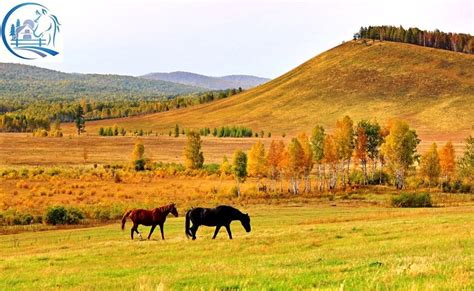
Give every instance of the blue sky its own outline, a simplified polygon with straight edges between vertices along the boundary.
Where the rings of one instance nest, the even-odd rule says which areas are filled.
[[[169,1],[151,0],[111,1],[101,0],[38,0],[57,15],[62,25],[63,55],[59,62],[43,62],[31,61],[23,63],[69,72],[138,75],[156,71],[165,72],[181,70],[216,76],[231,74],[249,74],[273,78],[282,74],[312,57],[350,38],[360,26],[384,24],[414,26],[431,30],[436,29],[474,34],[474,2],[465,0],[401,1],[377,1],[373,0],[355,1],[273,1],[269,0],[239,1],[224,0],[216,1],[202,1],[180,0]],[[13,6],[23,1],[5,0],[0,5],[1,18]],[[20,61],[10,58],[5,59],[7,51],[0,47],[0,61]]]

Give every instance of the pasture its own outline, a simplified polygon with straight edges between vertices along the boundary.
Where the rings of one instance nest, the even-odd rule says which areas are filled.
[[[229,241],[223,228],[215,241],[211,240],[213,228],[200,228],[196,241],[186,240],[184,233],[183,208],[179,218],[169,217],[165,226],[166,241],[161,241],[157,232],[149,242],[129,239],[130,221],[126,224],[126,231],[122,232],[118,223],[92,228],[24,233],[0,236],[0,290],[30,289],[75,289],[126,290],[209,289],[306,289],[310,288],[333,289],[433,289],[470,290],[474,289],[473,276],[474,248],[473,231],[474,227],[473,206],[420,209],[398,209],[360,205],[348,207],[343,204],[291,203],[284,206],[239,206],[241,210],[251,213],[253,231],[246,234],[238,221],[231,224],[235,240]],[[140,230],[146,235],[148,229],[141,226]]]
[[[65,136],[61,138],[42,137],[33,137],[29,134],[17,133],[0,133],[0,166],[7,166],[16,165],[20,166],[33,165],[71,165],[121,163],[130,161],[134,144],[137,138],[143,141],[145,148],[145,155],[153,161],[158,162],[183,162],[183,151],[186,138],[182,134],[179,138],[170,137],[166,135],[137,137],[130,136],[120,137],[100,137],[94,132],[89,135],[79,136]],[[202,137],[203,143],[202,147],[205,158],[205,163],[221,163],[224,155],[230,158],[236,149],[248,151],[252,145],[259,141],[263,142],[267,149],[272,139],[283,139],[287,144],[292,136],[283,137],[274,135],[272,138],[226,138]],[[433,134],[419,135],[422,141],[418,147],[419,153],[424,153],[434,141],[441,147],[448,141],[452,141],[455,147],[456,154],[460,155],[464,151],[465,139],[470,135],[466,134],[451,135]]]

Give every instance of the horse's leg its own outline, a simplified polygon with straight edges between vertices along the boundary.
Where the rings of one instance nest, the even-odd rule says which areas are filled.
[[[159,223],[161,233],[162,239],[165,240],[164,235],[164,225],[162,222],[160,225]]]
[[[141,241],[143,238],[141,232],[138,231],[138,224],[134,224],[133,228],[138,235],[139,235]]]
[[[232,239],[232,232],[231,234],[230,224],[228,224],[225,226],[228,233],[230,239]]]
[[[192,239],[195,240],[196,238],[196,234],[199,227],[199,225],[193,224],[193,226],[191,228],[192,235]]]
[[[148,241],[150,239],[153,232],[156,226],[157,225],[153,225],[151,228],[150,232],[148,236]]]
[[[134,231],[135,231],[133,227],[131,229],[131,238],[133,241],[134,237]]]
[[[215,239],[221,227],[221,225],[217,225],[215,230],[214,235],[212,239]]]

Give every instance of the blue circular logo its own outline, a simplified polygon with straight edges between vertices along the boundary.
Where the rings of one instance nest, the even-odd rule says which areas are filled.
[[[20,4],[12,8],[6,15],[3,20],[2,27],[2,40],[7,49],[15,56],[27,60],[32,60],[41,58],[45,58],[49,56],[55,56],[59,54],[57,47],[59,41],[60,25],[58,18],[49,11],[47,7],[37,3],[29,3]]]

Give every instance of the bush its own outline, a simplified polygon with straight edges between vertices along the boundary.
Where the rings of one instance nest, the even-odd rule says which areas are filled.
[[[13,221],[12,221],[14,225],[28,225],[32,223],[33,221],[33,216],[29,214],[21,214],[19,215],[15,214],[14,218],[13,216]]]
[[[218,164],[213,163],[209,164],[204,164],[203,167],[203,171],[208,175],[216,174],[219,173],[220,167],[220,165]]]
[[[137,171],[143,171],[145,170],[145,166],[146,162],[145,159],[137,159],[134,164],[136,172]]]
[[[427,193],[403,193],[401,194],[392,196],[391,202],[392,206],[397,207],[432,207],[432,205],[431,196]]]
[[[362,171],[358,170],[355,170],[351,172],[349,178],[350,182],[357,185],[363,185],[364,183],[364,175]]]
[[[47,224],[53,224],[51,225],[61,224],[65,224],[67,220],[67,210],[62,206],[53,206],[55,207],[50,207],[47,211],[45,215],[45,220]]]
[[[464,183],[458,180],[457,180],[453,182],[443,182],[442,185],[442,191],[446,193],[471,193],[472,189],[472,186],[469,184]]]
[[[73,208],[66,209],[64,206],[55,206],[49,208],[46,213],[44,219],[47,224],[55,225],[60,224],[78,224],[84,217],[83,213],[79,209]]]
[[[232,197],[237,197],[239,196],[238,193],[239,192],[237,186],[233,186],[230,190],[229,195]]]
[[[383,171],[377,170],[373,175],[369,175],[368,182],[369,185],[379,185],[379,184],[383,185],[388,183],[390,178],[388,174],[387,173]]]
[[[80,221],[84,219],[84,215],[83,214],[79,209],[75,208],[69,208],[67,211],[66,225],[67,224],[76,224],[80,223]]]

